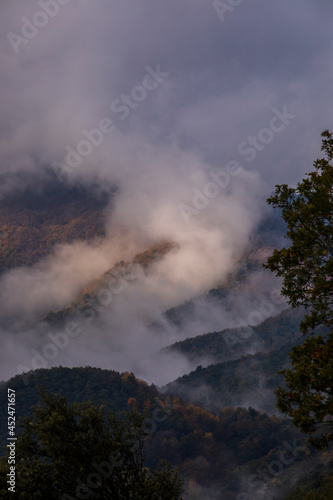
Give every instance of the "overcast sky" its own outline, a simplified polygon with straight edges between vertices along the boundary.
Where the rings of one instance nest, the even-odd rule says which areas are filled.
[[[116,128],[76,169],[71,179],[79,177],[89,180],[93,177],[117,182],[117,171],[123,169],[129,177],[138,174],[132,159],[146,157],[147,149],[163,156],[173,149],[190,154],[208,168],[219,169],[232,159],[238,160],[244,168],[259,172],[269,191],[276,183],[295,182],[310,169],[313,161],[320,153],[320,132],[331,127],[332,63],[332,22],[333,6],[331,1],[287,0],[272,2],[265,0],[229,1],[237,6],[226,9],[209,0],[170,0],[163,2],[152,0],[99,0],[19,1],[3,0],[1,8],[1,64],[0,173],[41,171],[54,162],[65,163],[66,146],[75,147],[84,137],[80,131],[95,128],[103,118],[110,118]],[[139,100],[126,112],[111,110],[110,105],[141,85],[149,67],[155,71],[158,64],[164,76],[155,89],[143,92],[137,89],[133,93]],[[284,107],[291,116],[282,131],[262,132],[261,140],[252,152],[248,151],[249,136],[258,137],[263,128],[269,128],[275,110],[282,112]],[[158,166],[161,176],[167,175],[167,166]],[[138,143],[146,150],[141,156]]]
[[[120,342],[125,353],[117,369],[130,369],[141,360],[142,352],[158,348],[146,327],[168,308],[205,292],[223,281],[242,255],[263,215],[264,199],[278,183],[294,184],[312,169],[312,163],[320,155],[321,131],[332,128],[332,0],[242,0],[215,1],[207,0],[3,0],[1,4],[0,93],[0,196],[18,187],[33,186],[53,168],[62,182],[99,186],[102,190],[117,186],[107,224],[108,237],[98,249],[82,243],[60,247],[48,258],[32,267],[11,270],[1,278],[0,319],[3,312],[28,323],[68,304],[85,284],[123,258],[127,259],[164,239],[176,242],[179,249],[167,256],[136,290],[124,292],[113,317],[104,316],[108,328],[101,329],[99,342],[93,332],[96,359],[91,357],[91,339],[79,341],[66,351],[65,364],[76,367],[86,360],[98,366],[109,366],[108,341]],[[32,351],[40,345],[32,334],[12,343],[5,331],[4,361],[14,358],[30,368]],[[4,369],[4,376],[13,375],[18,369],[14,365]],[[201,333],[206,333],[212,324],[202,324]],[[189,368],[180,365],[180,374]]]

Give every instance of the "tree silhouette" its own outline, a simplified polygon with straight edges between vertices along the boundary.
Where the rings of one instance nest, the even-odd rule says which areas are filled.
[[[140,500],[176,500],[180,498],[182,484],[176,471],[171,470],[167,464],[161,464],[158,470],[154,471],[144,466],[143,448],[144,438],[148,431],[145,430],[145,416],[141,415],[135,408],[128,412],[124,419],[118,419],[111,412],[106,412],[103,406],[95,406],[91,403],[81,402],[69,405],[65,397],[48,395],[42,390],[40,404],[33,408],[33,416],[22,419],[23,432],[19,435],[16,444],[16,497],[22,500],[67,500],[80,499],[101,500],[135,499]],[[0,483],[0,498],[11,498],[6,481],[9,467],[5,456],[0,463],[1,478]]]
[[[294,188],[284,185],[277,185],[275,193],[267,202],[282,210],[282,216],[287,225],[287,235],[290,245],[274,252],[267,262],[266,267],[283,278],[282,294],[286,296],[291,307],[306,306],[307,313],[300,326],[304,334],[313,333],[301,346],[293,348],[291,355],[292,369],[280,372],[285,375],[286,387],[279,387],[276,392],[278,408],[292,418],[294,424],[299,427],[302,431],[313,435],[310,439],[311,444],[319,448],[325,446],[333,437],[332,427],[333,401],[333,246],[333,168],[331,164],[333,157],[333,136],[328,130],[323,132],[322,149],[325,153],[325,157],[314,162],[315,169]]]

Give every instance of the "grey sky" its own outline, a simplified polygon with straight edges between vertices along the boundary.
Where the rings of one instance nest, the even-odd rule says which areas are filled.
[[[0,195],[18,186],[35,185],[51,165],[63,165],[69,182],[99,185],[103,189],[115,185],[119,187],[107,224],[108,236],[101,246],[90,248],[88,244],[63,246],[31,269],[22,267],[8,272],[1,279],[1,316],[8,314],[27,324],[49,311],[65,307],[86,282],[110,268],[121,259],[128,258],[166,238],[179,243],[179,250],[168,255],[137,289],[125,293],[119,301],[116,318],[103,318],[109,327],[106,340],[101,329],[96,358],[91,357],[91,338],[66,350],[67,364],[76,365],[86,360],[97,365],[110,340],[124,342],[124,367],[131,370],[147,349],[158,350],[145,327],[168,308],[205,292],[223,281],[247,247],[252,232],[262,218],[265,196],[272,191],[276,183],[295,183],[312,168],[312,162],[320,155],[321,131],[332,126],[332,1],[286,0],[229,0],[230,4],[240,3],[226,12],[222,22],[211,0],[23,0],[2,0],[0,23],[2,36],[0,50]],[[18,364],[23,362],[29,367],[31,351],[39,344],[33,334],[24,335],[20,349],[9,340],[3,356],[11,360],[13,350]],[[133,353],[132,336],[140,346],[132,365],[125,365]],[[191,217],[187,218],[178,208],[183,205],[189,206]],[[14,366],[5,370],[6,376],[15,373]],[[231,159],[239,163],[236,169],[232,167]]]
[[[216,169],[235,157],[247,168],[258,170],[270,189],[276,182],[295,181],[308,170],[319,151],[321,130],[331,126],[332,38],[331,23],[333,8],[330,2],[245,0],[231,12],[226,12],[224,22],[220,20],[211,1],[169,0],[163,3],[151,0],[99,2],[71,0],[65,5],[58,5],[59,11],[25,43],[17,43],[16,52],[6,33],[22,34],[24,16],[30,20],[41,9],[42,1],[11,2],[7,0],[2,5],[1,85],[0,156],[2,172],[33,170],[51,162],[63,160],[66,144],[78,144],[81,130],[95,127],[102,117],[113,118],[117,128],[130,143],[132,134],[141,134],[146,142],[157,146],[177,144],[181,150],[189,150]],[[123,121],[109,109],[112,101],[141,83],[148,65],[155,69],[157,64],[170,75],[156,91],[149,92],[147,98]],[[236,151],[239,144],[268,125],[274,107],[280,110],[285,105],[297,118],[249,163]],[[94,158],[92,168],[97,176],[99,159]],[[77,175],[88,176],[86,169],[81,168]],[[115,138],[110,136],[108,140],[112,149]],[[43,23],[43,18],[37,18],[37,22]]]

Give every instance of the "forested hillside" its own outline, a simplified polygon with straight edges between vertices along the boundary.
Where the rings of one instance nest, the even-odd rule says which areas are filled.
[[[302,499],[321,500],[326,498],[332,481],[333,453],[330,449],[321,453],[308,446],[305,437],[290,424],[276,409],[275,388],[284,381],[278,372],[290,366],[289,354],[292,347],[304,342],[299,326],[304,317],[304,309],[285,309],[255,325],[209,332],[174,343],[155,354],[182,356],[197,368],[161,388],[136,378],[133,373],[93,368],[62,368],[43,369],[16,376],[1,386],[0,404],[6,406],[7,386],[16,391],[17,415],[22,417],[31,415],[31,408],[40,401],[40,387],[45,388],[46,393],[66,396],[69,402],[91,401],[95,405],[103,404],[118,417],[123,418],[127,410],[135,407],[146,415],[148,432],[143,445],[148,467],[156,468],[160,457],[179,469],[181,477],[185,482],[185,500],[256,500],[260,498],[298,500]],[[7,199],[0,204],[4,235],[8,235],[6,253],[2,253],[3,270],[20,265],[30,265],[51,252],[56,243],[69,243],[76,240],[90,241],[104,236],[103,210],[107,199],[88,196],[81,188],[59,188],[54,192],[45,188],[41,193],[23,192],[15,199]],[[198,302],[224,310],[234,307],[231,296],[241,297],[250,294],[248,284],[254,274],[261,272],[263,262],[273,250],[268,244],[269,237],[279,241],[281,228],[275,232],[270,217],[257,231],[245,255],[238,261],[234,272],[206,293],[167,310],[161,319],[148,326],[158,334],[164,321],[181,331],[188,319],[196,315]],[[61,328],[80,311],[84,311],[93,305],[98,311],[100,294],[119,280],[137,280],[137,272],[147,274],[152,265],[177,248],[171,241],[162,241],[127,261],[121,260],[101,276],[86,285],[76,300],[62,310],[49,313],[43,321],[53,328]],[[3,419],[0,426],[0,439],[3,446],[6,441],[7,425]],[[273,310],[277,312],[286,304],[278,304]],[[258,297],[266,297],[261,291],[259,282]],[[325,336],[327,332],[321,329],[316,332]]]
[[[300,434],[291,427],[287,420],[270,417],[253,409],[235,408],[224,408],[214,414],[203,408],[194,404],[183,403],[178,397],[161,394],[156,388],[136,379],[133,374],[90,368],[55,368],[48,370],[38,370],[25,376],[17,376],[1,386],[0,395],[0,403],[5,404],[8,386],[16,391],[17,405],[17,414],[22,417],[29,414],[31,406],[37,404],[40,398],[38,388],[43,386],[47,393],[53,393],[66,396],[70,402],[77,401],[91,401],[95,404],[103,404],[119,416],[135,404],[140,410],[147,409],[147,424],[149,431],[145,441],[145,451],[149,466],[156,467],[158,455],[178,467],[189,491],[204,491],[211,488],[225,492],[226,498],[232,498],[242,491],[241,476],[247,472],[241,470],[253,461],[260,461],[261,466],[268,466],[269,462],[283,449],[283,442],[293,443],[293,440],[301,438]],[[6,443],[6,426],[4,421],[1,430],[1,442]],[[304,459],[304,453],[300,459]]]
[[[43,319],[53,326],[59,327],[63,326],[65,322],[74,317],[79,313],[83,313],[93,305],[97,309],[101,306],[99,298],[107,288],[112,288],[114,283],[122,279],[130,282],[136,280],[138,271],[137,266],[144,270],[175,248],[175,244],[165,241],[137,255],[129,262],[120,261],[98,278],[84,288],[76,300],[64,309],[50,313]]]
[[[302,309],[294,310],[286,309],[275,316],[268,318],[261,323],[252,327],[246,327],[223,330],[219,332],[213,332],[200,335],[177,342],[166,348],[166,351],[176,352],[184,355],[190,360],[200,362],[204,360],[216,363],[233,359],[237,359],[250,352],[265,352],[272,349],[281,347],[285,344],[296,341],[301,335],[299,328],[299,324],[304,315]]]
[[[101,237],[105,235],[103,210],[108,200],[102,196],[95,197],[83,188],[72,187],[59,183],[55,178],[39,187],[35,187],[8,194],[0,199],[0,273],[14,267],[24,265],[29,266],[50,253],[55,244],[70,243],[77,240],[88,241]]]

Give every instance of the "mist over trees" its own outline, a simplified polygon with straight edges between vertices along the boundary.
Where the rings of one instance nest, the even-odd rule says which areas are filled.
[[[42,390],[40,403],[34,409],[32,417],[24,417],[23,430],[16,443],[17,462],[17,489],[15,493],[20,500],[68,500],[88,498],[98,500],[114,499],[161,500],[176,500],[181,498],[182,484],[177,472],[164,465],[153,471],[146,466],[143,451],[143,440],[148,431],[145,427],[145,416],[134,409],[126,413],[123,419],[117,418],[101,405],[95,406],[89,402],[68,403],[66,398],[55,395],[48,395]],[[6,472],[8,466],[6,457],[0,461],[1,480],[0,491],[2,498],[6,498],[7,493]]]

